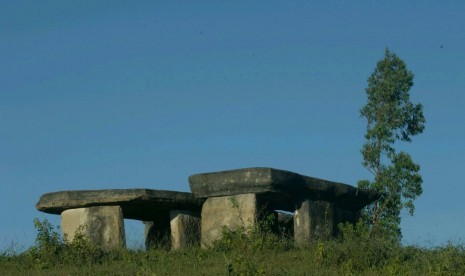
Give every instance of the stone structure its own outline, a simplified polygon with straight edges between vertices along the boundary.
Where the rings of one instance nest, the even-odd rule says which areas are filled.
[[[216,240],[221,238],[223,227],[233,228],[240,227],[248,231],[259,221],[266,217],[275,220],[276,231],[287,234],[292,233],[297,244],[303,244],[315,239],[322,239],[334,236],[337,232],[337,224],[341,222],[356,222],[360,209],[379,198],[379,194],[370,190],[359,189],[348,185],[306,176],[287,171],[268,168],[248,168],[242,169],[193,175],[189,177],[189,184],[193,194],[180,192],[144,189],[131,189],[68,191],[49,193],[42,196],[36,206],[39,211],[54,214],[61,214],[63,234],[71,241],[76,231],[81,229],[82,233],[105,250],[109,250],[125,246],[124,219],[133,219],[143,221],[145,225],[145,243],[147,248],[156,247],[177,249],[199,244],[201,239],[202,247],[208,247]],[[278,209],[289,213],[277,212]]]
[[[336,232],[338,222],[355,222],[358,216],[358,211],[368,204],[378,199],[379,194],[370,190],[359,189],[349,185],[306,176],[291,172],[269,168],[247,168],[243,169],[193,175],[189,177],[190,188],[196,198],[207,198],[202,208],[201,236],[202,246],[207,247],[215,240],[219,238],[223,227],[251,226],[264,215],[280,210],[294,212],[294,223],[293,228],[295,241],[299,244],[303,244],[309,241],[327,236],[333,236]]]
[[[199,229],[193,229],[197,224],[190,221],[199,221],[201,207],[204,200],[194,198],[193,194],[180,192],[144,189],[115,189],[113,190],[98,190],[68,191],[49,193],[42,196],[36,206],[39,211],[54,214],[62,214],[62,230],[70,242],[73,238],[75,232],[81,224],[85,227],[84,234],[93,242],[108,250],[120,247],[125,245],[124,219],[132,219],[144,221],[146,225],[146,246],[170,246],[171,241],[176,249],[188,244],[194,244],[199,242]]]

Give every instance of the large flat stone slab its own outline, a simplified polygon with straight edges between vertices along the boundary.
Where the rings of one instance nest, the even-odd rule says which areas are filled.
[[[218,197],[252,193],[257,194],[262,194],[262,198],[266,197],[270,204],[275,204],[277,209],[280,209],[293,211],[293,206],[287,203],[300,199],[321,200],[331,202],[344,209],[356,211],[379,198],[379,193],[371,190],[360,189],[349,185],[307,176],[302,175],[288,171],[269,168],[247,168],[241,169],[208,173],[196,174],[189,177],[190,188],[194,195],[198,198]]]
[[[108,190],[89,190],[63,191],[44,194],[36,205],[36,208],[40,211],[52,214],[60,214],[67,209],[83,208],[95,206],[120,206],[123,214],[124,218],[146,221],[152,221],[160,218],[160,216],[166,216],[169,220],[169,210],[190,210],[200,212],[204,201],[203,199],[197,199],[190,193],[160,190],[144,189],[110,189]]]

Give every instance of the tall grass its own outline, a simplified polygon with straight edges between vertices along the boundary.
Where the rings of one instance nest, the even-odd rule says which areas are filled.
[[[157,249],[147,251],[126,249],[117,251],[105,252],[86,240],[83,235],[77,235],[73,242],[66,242],[48,222],[36,220],[37,238],[34,246],[22,253],[16,253],[12,250],[0,252],[0,270],[3,275],[375,275],[465,275],[465,251],[462,245],[449,245],[433,248],[425,248],[414,246],[403,246],[390,240],[370,238],[369,230],[360,224],[355,226],[349,225],[341,225],[340,238],[310,243],[302,247],[295,246],[291,237],[279,235],[265,227],[259,226],[244,234],[246,229],[224,229],[222,239],[216,242],[208,250],[195,247],[177,251]]]

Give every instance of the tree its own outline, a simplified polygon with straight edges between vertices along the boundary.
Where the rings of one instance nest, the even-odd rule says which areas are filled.
[[[378,62],[374,71],[368,80],[368,87],[366,88],[367,102],[360,111],[362,117],[367,119],[366,141],[361,151],[363,158],[363,164],[373,175],[373,180],[362,180],[357,184],[361,188],[373,189],[382,193],[381,199],[366,208],[363,215],[364,219],[372,225],[372,235],[387,235],[392,238],[401,239],[400,220],[400,212],[404,207],[412,216],[414,212],[414,206],[413,201],[422,194],[422,178],[419,172],[420,166],[414,163],[410,155],[402,151],[397,152],[394,146],[397,141],[412,142],[411,137],[423,132],[425,121],[423,113],[423,106],[419,104],[414,105],[410,100],[409,90],[413,85],[414,74],[406,68],[406,64],[395,54],[386,49],[384,58]]]

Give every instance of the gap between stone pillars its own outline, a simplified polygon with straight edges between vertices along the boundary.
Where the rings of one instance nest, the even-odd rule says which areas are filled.
[[[171,248],[175,250],[192,246],[198,246],[200,243],[200,225],[201,221],[199,212],[196,212],[184,210],[171,210],[170,213],[171,244]]]
[[[169,214],[158,217],[155,221],[143,221],[145,228],[144,232],[145,234],[145,242],[146,250],[153,248],[163,248],[165,249],[170,248],[171,244],[170,237],[170,221]]]
[[[94,207],[70,209],[62,212],[61,217],[62,231],[65,238],[68,242],[72,242],[74,238],[76,231],[80,231],[93,243],[99,246],[104,250],[107,251],[115,249],[124,248],[126,244],[124,222],[122,211],[120,206],[94,206]]]

